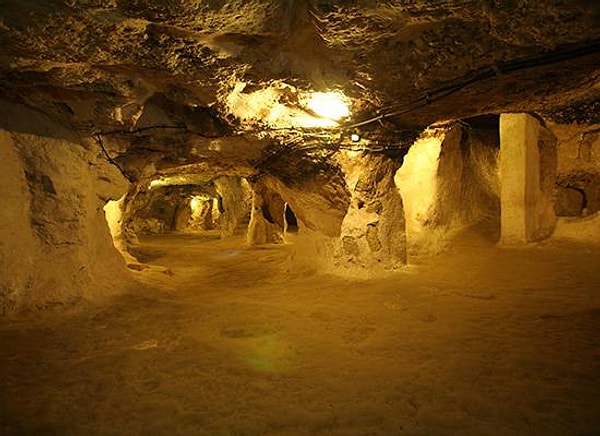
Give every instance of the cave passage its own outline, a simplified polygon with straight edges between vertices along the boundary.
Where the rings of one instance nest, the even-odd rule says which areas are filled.
[[[600,435],[600,5],[600,1],[167,0],[37,1],[2,0],[0,8],[0,435],[388,436],[393,435]]]
[[[151,173],[102,198],[91,188],[87,213],[97,218],[74,234],[72,214],[79,197],[71,195],[68,209],[56,201],[68,186],[62,173],[9,172],[32,203],[19,201],[17,211],[31,203],[39,235],[54,243],[57,255],[41,271],[56,271],[57,264],[68,273],[71,296],[97,284],[64,252],[63,243],[80,256],[89,240],[99,247],[88,263],[98,282],[110,284],[103,298],[71,299],[50,292],[31,307],[44,311],[44,317],[27,315],[0,325],[0,355],[4,377],[0,397],[6,434],[67,433],[170,434],[175,426],[181,434],[399,434],[445,434],[528,433],[533,427],[542,434],[589,433],[598,427],[598,348],[591,334],[600,328],[599,251],[590,241],[597,240],[598,216],[584,211],[594,198],[576,198],[571,191],[555,198],[555,188],[580,180],[591,194],[595,180],[574,174],[569,159],[578,143],[557,147],[557,137],[537,117],[526,114],[473,117],[448,126],[426,129],[399,160],[382,154],[340,149],[325,173],[320,162],[302,157],[291,169],[314,172],[300,183],[267,173],[252,176],[185,169]],[[62,228],[48,220],[48,211],[60,213]],[[88,174],[89,164],[81,163],[82,174]],[[28,145],[31,138],[14,136]]]
[[[286,203],[285,208],[285,215],[286,231],[291,232],[293,233],[298,231],[298,224],[297,219],[290,205]]]

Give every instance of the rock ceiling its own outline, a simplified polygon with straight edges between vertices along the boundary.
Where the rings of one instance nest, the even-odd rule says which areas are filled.
[[[344,122],[353,129],[396,137],[411,136],[433,122],[505,111],[535,111],[562,122],[600,122],[597,106],[600,95],[600,3],[594,0],[555,0],[551,1],[501,0],[428,1],[422,0],[87,0],[0,0],[0,89],[4,98],[31,106],[87,135],[117,131],[117,136],[105,141],[113,153],[119,151],[119,141],[127,137],[127,148],[165,153],[165,138],[169,138],[170,160],[187,164],[192,150],[199,150],[196,162],[212,154],[236,156],[242,162],[253,158],[256,151],[250,143],[260,142],[260,124],[245,125],[226,108],[227,96],[242,82],[246,93],[266,88],[275,83],[284,83],[294,90],[312,91],[341,90],[352,102],[352,116]],[[287,141],[305,138],[303,132],[288,132]],[[252,138],[235,136],[242,130],[258,134]],[[233,138],[215,147],[214,138]]]

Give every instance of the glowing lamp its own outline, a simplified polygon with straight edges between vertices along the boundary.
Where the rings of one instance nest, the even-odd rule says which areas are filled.
[[[311,93],[306,102],[306,107],[319,117],[326,118],[332,120],[339,120],[350,115],[350,112],[348,106],[347,99],[340,91],[335,91],[331,92],[317,92]]]

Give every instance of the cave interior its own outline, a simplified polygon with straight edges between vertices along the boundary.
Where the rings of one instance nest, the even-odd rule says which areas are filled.
[[[591,435],[600,433],[600,6],[591,0],[513,1],[339,0],[0,0],[0,362],[0,434],[384,435],[495,434]]]

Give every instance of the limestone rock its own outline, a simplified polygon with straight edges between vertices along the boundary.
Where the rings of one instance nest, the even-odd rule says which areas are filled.
[[[406,260],[405,220],[402,200],[394,185],[394,177],[399,163],[380,155],[359,155],[341,154],[338,158],[345,175],[345,179],[352,194],[350,205],[341,227],[341,245],[337,255],[337,264],[343,268],[354,268],[359,264],[367,274],[369,270],[386,269],[393,269],[404,265]]]
[[[126,189],[126,183],[118,171],[99,156],[101,152],[92,145],[62,137],[63,129],[48,119],[21,106],[4,104],[0,117],[5,125],[24,125],[24,120],[30,123],[32,132],[2,131],[3,179],[2,187],[6,201],[1,223],[3,237],[2,258],[0,263],[2,296],[5,308],[23,305],[43,307],[102,295],[110,292],[112,280],[125,277],[124,262],[114,247],[107,228],[102,207],[109,198],[118,199]]]

